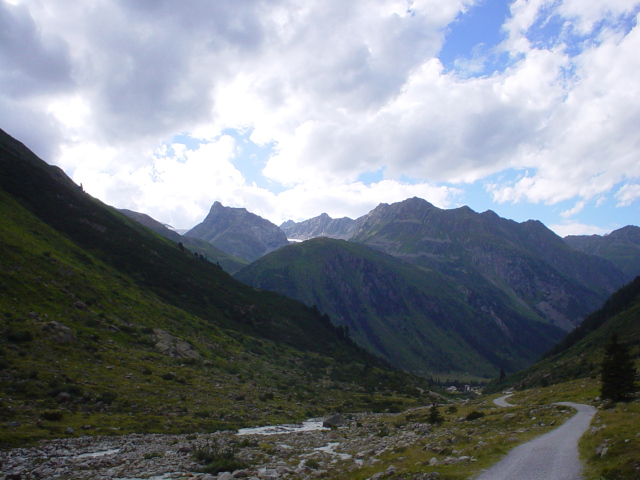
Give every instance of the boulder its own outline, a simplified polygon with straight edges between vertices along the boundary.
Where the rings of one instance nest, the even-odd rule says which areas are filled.
[[[332,415],[323,421],[323,427],[328,428],[330,428],[342,426],[346,424],[346,420],[340,413]]]
[[[174,358],[195,359],[200,359],[201,357],[199,353],[187,342],[177,337],[176,337],[161,329],[154,329],[155,343],[156,350],[162,354],[170,356]]]

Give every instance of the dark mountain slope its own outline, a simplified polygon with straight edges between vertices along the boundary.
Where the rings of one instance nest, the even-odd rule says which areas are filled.
[[[41,220],[102,261],[134,279],[137,285],[151,290],[164,301],[211,321],[216,325],[291,344],[299,348],[318,351],[331,346],[331,341],[319,344],[320,338],[338,338],[327,327],[295,303],[289,303],[281,297],[259,293],[232,278],[214,264],[196,259],[192,254],[182,252],[175,243],[159,237],[141,225],[86,194],[58,168],[50,166],[36,157],[21,144],[0,131],[0,186]]]
[[[289,239],[304,240],[320,237],[324,237],[347,240],[351,237],[357,228],[362,218],[354,220],[347,217],[335,219],[324,213],[317,217],[297,223],[292,221],[285,222],[280,227]]]
[[[240,258],[249,262],[253,261],[270,252],[289,244],[285,235],[276,225],[242,208],[223,207],[219,202],[215,202],[203,222],[187,232],[185,236],[199,239],[209,242],[227,254]]]
[[[310,415],[322,415],[348,404],[351,411],[396,409],[417,404],[421,395],[415,386],[428,387],[422,380],[387,368],[379,361],[361,350],[315,310],[276,294],[256,291],[232,279],[219,268],[179,249],[176,245],[85,194],[58,169],[39,160],[21,144],[0,132],[0,397],[0,445],[49,437],[135,433],[176,433],[212,431],[240,426],[298,421]]]
[[[422,270],[396,258],[355,243],[323,238],[317,238],[283,248],[251,264],[236,274],[236,278],[259,288],[276,291],[319,308],[323,312],[328,313],[336,324],[347,327],[356,342],[400,367],[424,374],[469,373],[482,376],[492,376],[501,368],[512,372],[532,361],[562,335],[559,330],[539,322],[532,321],[508,306],[508,299],[502,298],[498,301],[484,292],[463,292],[437,272]]]
[[[627,226],[603,236],[596,235],[586,236],[568,236],[563,239],[570,247],[581,252],[600,257],[608,260],[627,275],[630,279],[640,275],[640,227],[634,226]]]
[[[368,214],[351,240],[368,245],[417,265],[441,272],[468,288],[479,289],[478,282],[488,282],[518,303],[530,315],[552,323],[566,330],[571,330],[588,313],[601,305],[609,294],[624,283],[625,275],[606,260],[577,252],[567,247],[561,239],[539,222],[530,221],[521,224],[501,218],[491,211],[479,214],[466,207],[450,210],[440,210],[422,199],[414,198],[391,205],[382,204]]]
[[[585,377],[595,377],[599,375],[604,349],[614,332],[618,335],[619,341],[629,346],[632,357],[637,359],[640,355],[640,276],[613,294],[601,308],[588,315],[580,325],[546,353],[540,361],[523,371],[506,378],[503,384],[491,387],[496,391],[510,385],[522,388],[558,383]]]
[[[125,209],[118,210],[128,217],[134,220],[166,238],[178,244],[182,243],[188,250],[199,255],[203,255],[210,262],[220,264],[224,270],[231,274],[246,266],[247,262],[238,258],[225,253],[206,241],[195,238],[183,236],[149,216],[141,213]]]

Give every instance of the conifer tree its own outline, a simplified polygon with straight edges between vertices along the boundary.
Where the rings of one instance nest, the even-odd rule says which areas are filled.
[[[627,346],[618,342],[617,334],[613,333],[610,340],[605,349],[601,372],[602,376],[601,395],[602,399],[609,399],[614,402],[629,401],[637,389],[635,381],[636,371]]]
[[[436,404],[432,404],[432,405],[429,412],[428,421],[429,423],[438,425],[442,423],[444,419],[440,413]]]

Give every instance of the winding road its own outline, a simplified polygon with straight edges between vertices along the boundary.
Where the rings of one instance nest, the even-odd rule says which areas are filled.
[[[558,428],[548,433],[515,448],[504,459],[476,478],[476,480],[582,480],[581,472],[582,468],[578,454],[578,440],[588,428],[592,419],[596,412],[594,407],[587,405],[568,402],[559,402],[558,405],[565,405],[576,409],[577,413]],[[507,396],[494,400],[498,406],[511,406],[504,401]]]

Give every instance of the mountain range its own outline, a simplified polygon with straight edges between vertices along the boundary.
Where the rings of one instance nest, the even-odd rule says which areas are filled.
[[[486,377],[498,369],[514,371],[527,365],[602,304],[608,296],[632,277],[633,268],[619,269],[615,257],[582,252],[568,239],[563,240],[538,221],[519,223],[501,218],[493,212],[477,213],[467,207],[450,210],[439,209],[418,197],[389,205],[383,203],[363,217],[334,219],[325,214],[303,222],[285,222],[281,228],[245,210],[225,207],[216,201],[205,221],[182,237],[187,248],[194,250],[190,242],[210,240],[219,253],[244,257],[233,264],[218,262],[238,279],[257,288],[274,291],[312,306],[329,315],[335,325],[347,328],[357,343],[398,367],[422,374],[461,373]],[[288,246],[287,238],[294,240],[317,239],[312,242]],[[374,251],[388,255],[375,257]],[[435,310],[424,305],[437,305]]]
[[[430,399],[426,380],[396,370],[359,347],[317,310],[275,293],[261,292],[235,280],[218,265],[168,239],[88,195],[57,167],[48,165],[20,143],[0,130],[0,403],[0,446],[61,436],[142,433],[210,432],[243,426],[300,421],[348,407],[352,411],[400,410]]]
[[[302,302],[350,334],[356,343],[397,367],[425,375],[461,374],[486,378],[502,368],[510,372],[525,367],[601,305],[610,294],[638,273],[633,267],[638,257],[637,227],[627,227],[604,237],[559,237],[537,221],[519,223],[504,219],[492,212],[477,213],[467,207],[448,210],[439,209],[422,199],[413,198],[393,204],[381,204],[363,217],[334,219],[325,214],[300,223],[288,222],[279,227],[245,209],[225,207],[216,201],[204,221],[182,236],[146,215],[126,210],[120,212],[171,241],[181,253],[192,252],[197,259],[211,261],[252,287],[276,292]],[[166,272],[144,276],[145,282],[168,300],[180,296],[194,305],[210,303],[211,292],[205,287],[186,292],[182,276]],[[105,227],[85,215],[78,220],[100,232]],[[72,191],[78,187],[51,166],[53,174]],[[225,309],[222,322],[242,319]],[[13,154],[32,163],[32,157],[15,148]],[[132,254],[123,252],[119,269],[131,267],[123,258]],[[262,331],[263,322],[259,333],[275,340],[279,335]],[[312,239],[292,246],[287,239]],[[257,326],[251,321],[244,327],[247,334]],[[93,237],[82,248],[95,248]],[[206,315],[206,308],[193,313]],[[24,195],[18,187],[12,194]],[[29,199],[41,203],[44,199]]]

